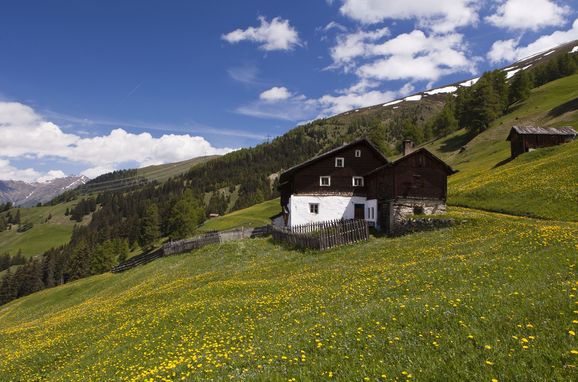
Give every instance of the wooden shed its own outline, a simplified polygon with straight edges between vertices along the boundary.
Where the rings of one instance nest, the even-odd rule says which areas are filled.
[[[569,142],[575,139],[578,133],[571,127],[557,127],[559,128],[549,127],[519,126],[513,126],[506,140],[511,142],[511,157],[514,158],[523,153],[539,148],[554,146]]]

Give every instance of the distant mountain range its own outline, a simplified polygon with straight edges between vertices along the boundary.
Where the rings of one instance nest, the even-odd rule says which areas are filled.
[[[39,203],[45,203],[67,190],[73,189],[86,183],[90,179],[82,174],[81,176],[71,176],[53,179],[45,182],[37,182],[29,183],[21,181],[7,180],[0,180],[0,203],[12,202],[14,206],[29,207],[34,206]]]

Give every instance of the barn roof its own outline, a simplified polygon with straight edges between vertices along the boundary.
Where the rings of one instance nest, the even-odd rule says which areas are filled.
[[[428,156],[435,161],[441,164],[449,175],[453,174],[457,172],[457,170],[455,170],[439,158],[423,147],[419,149],[414,151],[398,159],[383,166],[379,167],[365,175],[367,176],[371,175],[387,167],[393,167],[399,163],[407,159],[408,158],[418,154],[419,153],[423,153]]]
[[[373,145],[370,141],[365,138],[363,138],[341,146],[326,152],[310,159],[297,165],[290,168],[283,172],[280,176],[280,180],[285,177],[289,175],[297,170],[307,166],[319,160],[335,154],[352,146],[356,145],[360,143],[364,143],[368,145],[379,157],[383,159],[384,163],[388,163],[389,162],[382,152]]]
[[[506,140],[511,140],[511,136],[514,131],[518,134],[523,135],[555,135],[574,136],[578,135],[578,134],[573,128],[568,126],[562,127],[546,127],[524,126],[513,126]]]

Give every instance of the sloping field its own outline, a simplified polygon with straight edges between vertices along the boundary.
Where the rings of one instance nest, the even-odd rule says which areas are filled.
[[[551,219],[578,220],[578,142],[524,154],[510,162],[510,144],[505,140],[512,125],[565,126],[572,126],[578,131],[578,110],[576,106],[578,98],[578,75],[573,75],[547,84],[534,90],[530,98],[514,108],[512,112],[498,119],[490,129],[469,140],[465,132],[461,131],[433,143],[427,147],[460,171],[448,179],[449,204],[451,204]]]
[[[578,345],[574,332],[578,331],[577,293],[578,223],[545,221],[453,208],[453,216],[468,221],[454,228],[393,239],[384,238],[322,253],[296,252],[272,245],[267,239],[248,240],[207,247],[191,254],[163,259],[123,274],[105,274],[37,293],[0,307],[0,380],[47,380],[56,381],[89,380],[145,381],[154,380],[206,380],[309,381],[327,379],[342,380],[445,380],[508,381],[573,380],[578,362]]]

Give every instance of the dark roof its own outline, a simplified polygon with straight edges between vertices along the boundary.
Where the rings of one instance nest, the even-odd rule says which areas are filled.
[[[396,160],[378,168],[365,175],[369,176],[383,169],[388,167],[392,167],[410,157],[419,153],[424,153],[432,159],[438,162],[443,165],[449,175],[453,174],[457,172],[457,170],[455,170],[439,158],[423,147],[419,149],[414,151]]]
[[[383,159],[385,163],[389,162],[382,152],[373,145],[370,141],[365,138],[363,138],[341,146],[331,150],[319,155],[299,164],[288,169],[280,174],[280,179],[294,172],[299,169],[307,166],[319,160],[327,157],[337,153],[354,145],[361,143],[365,143],[377,153],[379,157]]]
[[[573,128],[568,126],[555,128],[556,127],[546,127],[524,126],[513,126],[506,140],[510,140],[513,131],[521,135],[555,135],[574,136],[578,135],[578,134]]]

